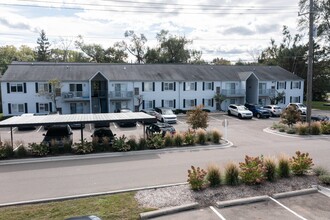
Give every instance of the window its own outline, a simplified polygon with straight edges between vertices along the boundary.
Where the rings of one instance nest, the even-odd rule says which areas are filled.
[[[82,113],[83,113],[83,103],[70,103],[70,110],[71,114]]]
[[[174,84],[172,81],[171,83],[165,82],[164,85],[164,89],[165,91],[174,90]]]
[[[284,82],[278,82],[278,88],[276,89],[286,89],[286,83]]]
[[[230,100],[230,104],[236,104],[236,99],[230,99],[229,102]]]
[[[139,95],[139,89],[140,88],[136,87],[134,89],[134,95]]]
[[[212,106],[212,99],[205,99],[204,101],[204,105],[205,107],[210,106]]]
[[[39,112],[42,112],[40,113],[45,112],[49,112],[49,103],[39,103]]]
[[[188,91],[194,91],[195,89],[195,83],[193,82],[186,82],[185,85],[185,90]]]
[[[205,90],[212,90],[212,82],[206,82],[205,85]]]
[[[11,109],[12,113],[25,113],[24,104],[11,104]]]
[[[23,92],[23,84],[21,83],[12,83],[10,86],[10,91],[13,92]]]
[[[285,104],[286,97],[285,96],[282,98],[283,99],[278,102],[280,104]]]
[[[81,97],[82,95],[82,84],[71,84],[69,85],[70,89],[70,92],[72,92],[76,95],[74,96]]]
[[[41,93],[49,92],[49,83],[38,83],[38,92]]]
[[[174,100],[164,100],[164,107],[170,108],[174,108]]]
[[[148,91],[153,91],[153,82],[144,82],[144,91],[150,92]]]
[[[149,108],[153,108],[153,101],[151,100],[144,100],[144,108],[148,109]]]
[[[191,100],[185,100],[185,106],[188,107],[194,107],[195,105],[195,100],[193,99]]]
[[[292,101],[291,102],[295,103],[299,103],[300,101],[300,97],[298,96],[294,97],[292,97]]]
[[[235,94],[236,90],[235,92],[236,86],[236,84],[234,83],[226,83],[226,86],[227,94]]]
[[[292,89],[300,89],[300,82],[292,82]]]

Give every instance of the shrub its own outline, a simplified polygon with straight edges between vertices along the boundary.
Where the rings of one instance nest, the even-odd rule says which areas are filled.
[[[137,150],[138,148],[138,144],[136,139],[135,136],[131,136],[133,137],[130,137],[128,141],[127,142],[127,143],[130,147],[131,150]]]
[[[289,106],[288,108],[284,110],[281,116],[281,123],[286,124],[290,127],[294,124],[296,124],[299,120],[300,122],[300,114],[293,106]]]
[[[319,179],[321,183],[328,185],[330,185],[330,175],[328,174],[323,175],[319,176]]]
[[[138,144],[138,149],[136,150],[144,150],[148,148],[147,141],[145,138],[140,138]]]
[[[195,106],[195,108],[194,109],[187,112],[187,123],[194,129],[203,128],[201,129],[206,129],[208,126],[208,113],[202,110],[203,109],[203,105],[198,105],[200,106]]]
[[[1,141],[0,144],[0,159],[4,159],[11,158],[14,156],[14,152],[13,148],[9,142],[5,142],[4,145]]]
[[[101,139],[98,137],[93,137],[92,141],[93,151],[98,152],[104,152],[109,151],[111,150],[111,146],[110,139],[109,137],[101,137]]]
[[[290,164],[289,160],[287,156],[281,155],[278,160],[278,172],[277,172],[279,177],[282,178],[288,178],[290,175]]]
[[[329,174],[328,170],[326,168],[319,166],[318,166],[314,168],[313,171],[314,172],[316,176],[320,176]]]
[[[210,185],[210,187],[215,187],[220,185],[221,183],[221,175],[220,170],[218,166],[214,164],[207,166],[207,174],[206,178]]]
[[[196,135],[194,131],[190,129],[188,129],[188,131],[184,133],[184,143],[187,145],[194,145],[195,143]]]
[[[246,155],[245,158],[245,162],[241,162],[240,161],[239,166],[241,170],[239,175],[244,183],[249,184],[259,184],[265,181],[266,177],[265,175],[266,171],[266,168],[261,158],[259,157],[250,157]]]
[[[47,156],[50,150],[48,145],[47,147],[47,145],[42,143],[41,144],[33,143],[29,143],[28,145],[28,149],[29,148],[31,153],[33,156],[37,156],[41,157],[43,156]]]
[[[225,176],[224,180],[226,184],[231,186],[235,186],[239,184],[239,169],[236,164],[232,163],[228,163],[225,167]]]
[[[190,185],[192,190],[201,190],[203,186],[205,183],[205,177],[207,174],[208,173],[199,167],[195,168],[194,166],[191,166],[191,170],[188,170],[188,180],[187,180]]]
[[[220,140],[222,136],[219,130],[217,129],[213,129],[211,133],[212,137],[212,142],[215,144],[219,144],[220,142]]]
[[[322,134],[330,134],[330,121],[323,121],[325,122],[321,122],[321,130]]]
[[[321,134],[321,122],[315,121],[317,122],[312,122],[310,125],[310,134],[314,135],[318,135]]]
[[[202,145],[206,143],[207,138],[207,134],[205,130],[203,129],[198,129],[196,132],[197,143]]]
[[[291,127],[287,129],[286,132],[288,134],[295,134],[296,132],[296,131],[295,127]]]
[[[183,145],[183,136],[181,132],[176,132],[174,135],[173,139],[175,147],[176,146],[178,146],[178,147]]]
[[[266,157],[264,160],[264,165],[266,169],[265,175],[267,179],[267,180],[272,181],[274,181],[276,178],[276,163],[274,159],[270,157]]]
[[[310,170],[313,165],[313,161],[312,160],[309,156],[309,153],[301,153],[300,151],[296,151],[296,156],[294,156],[289,160],[290,162],[290,167],[293,174],[298,175],[303,175],[309,170]]]
[[[28,152],[27,151],[23,145],[19,146],[15,152],[15,156],[18,158],[23,158],[28,156]]]
[[[300,122],[295,125],[296,130],[299,135],[307,135],[309,130],[308,123],[304,123]]]
[[[127,137],[124,135],[122,135],[122,136],[118,138],[119,137],[115,137],[113,145],[114,150],[122,152],[125,151],[125,152],[130,150],[130,146],[126,141]]]
[[[79,154],[87,154],[93,152],[93,146],[92,142],[88,142],[85,138],[81,143],[81,141],[76,143],[74,143],[73,150],[74,153]]]
[[[147,141],[149,150],[150,149],[159,149],[164,147],[164,143],[163,139],[162,134],[155,134],[157,133],[153,134]]]
[[[173,146],[173,141],[174,143],[172,135],[170,134],[172,133],[166,132],[165,136],[164,137],[164,146],[167,147]]]

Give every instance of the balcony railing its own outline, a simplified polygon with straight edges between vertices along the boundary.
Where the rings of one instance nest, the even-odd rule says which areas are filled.
[[[269,97],[270,96],[274,96],[275,94],[275,89],[259,89],[259,96],[265,96]]]
[[[89,98],[89,94],[87,93],[85,93],[81,91],[75,91],[71,92],[63,92],[62,95],[63,99],[66,100],[76,100],[80,99],[79,100],[83,99],[84,100],[88,100]]]
[[[111,91],[109,94],[111,99],[129,99],[133,98],[133,91]]]
[[[222,89],[221,92],[222,95],[229,97],[240,97],[245,96],[246,92],[245,89]]]

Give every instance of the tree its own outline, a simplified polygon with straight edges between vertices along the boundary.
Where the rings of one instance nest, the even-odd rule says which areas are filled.
[[[227,99],[224,95],[218,93],[216,94],[215,94],[213,98],[216,102],[216,109],[221,111],[222,110],[221,107],[222,102]]]
[[[43,96],[51,100],[54,104],[56,110],[56,112],[58,108],[57,103],[57,97],[61,94],[58,94],[61,88],[61,81],[58,79],[52,79],[48,81],[49,86],[49,90],[45,90],[39,91],[39,95],[42,96]]]
[[[47,37],[46,38],[46,34],[44,30],[41,30],[40,35],[40,36],[37,40],[37,45],[38,43],[37,50],[37,61],[49,61],[50,57],[50,52],[51,54],[50,47],[51,46],[50,44]]]
[[[208,113],[205,111],[203,111],[203,105],[198,105],[200,106],[196,106],[194,109],[187,112],[187,123],[194,129],[203,128],[201,129],[206,129],[208,126]]]
[[[270,101],[272,105],[274,105],[278,104],[279,101],[283,100],[284,96],[285,98],[285,93],[284,91],[280,92],[275,91],[274,96],[270,97]]]
[[[290,106],[284,110],[281,116],[281,122],[288,125],[288,126],[293,127],[291,126],[301,120],[300,113],[292,106]]]
[[[219,57],[215,58],[214,58],[211,63],[215,65],[231,65],[231,62],[230,61],[223,58],[217,58]]]
[[[139,35],[141,36],[136,35],[133,30],[128,30],[130,31],[126,31],[124,35],[125,35],[126,38],[130,38],[131,45],[127,45],[125,41],[122,42],[125,47],[126,50],[134,56],[136,57],[138,63],[140,64],[144,62],[144,58],[146,51],[145,45],[147,41],[147,38],[142,34]]]

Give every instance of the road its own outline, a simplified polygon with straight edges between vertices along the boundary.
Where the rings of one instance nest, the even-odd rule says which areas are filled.
[[[206,150],[191,150],[171,151],[159,153],[143,154],[114,157],[63,161],[55,161],[38,163],[7,165],[0,161],[0,204],[78,195],[83,194],[103,192],[166,184],[185,182],[187,177],[187,169],[192,165],[205,167],[210,163],[216,163],[222,167],[231,161],[239,162],[244,160],[245,155],[256,156],[260,155],[269,156],[276,156],[282,154],[293,155],[295,151],[309,152],[315,164],[323,166],[330,170],[330,137],[321,136],[311,137],[288,137],[271,134],[263,131],[266,127],[270,126],[279,119],[264,119],[242,120],[224,115],[211,115],[210,120],[210,129],[217,128],[224,132],[222,124],[224,119],[228,119],[229,123],[228,132],[228,139],[235,145],[231,148]],[[179,122],[176,126],[177,130],[183,130],[187,128],[184,118],[180,117]],[[138,129],[132,131],[128,128],[128,132],[136,133]],[[117,131],[119,134],[125,130]]]

